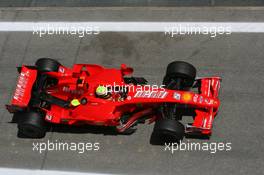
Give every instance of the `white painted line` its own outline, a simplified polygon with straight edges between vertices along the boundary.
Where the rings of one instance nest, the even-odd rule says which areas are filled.
[[[201,30],[205,30],[205,28],[214,28],[212,27],[221,28],[230,28],[231,33],[264,33],[264,22],[0,22],[0,31],[5,32],[31,32],[35,31],[40,28],[47,31],[56,29],[59,30],[69,30],[73,28],[76,29],[88,28],[92,28],[96,27],[102,32],[165,32],[166,29],[173,28],[177,28],[181,30],[186,31],[191,30],[191,28],[196,27],[201,28]]]
[[[60,171],[42,170],[36,170],[22,169],[4,168],[0,168],[0,174],[5,175],[110,175],[110,174],[92,173],[85,173],[68,171]]]

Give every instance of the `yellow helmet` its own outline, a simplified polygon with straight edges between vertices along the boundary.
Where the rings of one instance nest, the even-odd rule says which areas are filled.
[[[108,92],[107,88],[104,86],[99,85],[96,89],[96,95],[101,96],[106,96]]]

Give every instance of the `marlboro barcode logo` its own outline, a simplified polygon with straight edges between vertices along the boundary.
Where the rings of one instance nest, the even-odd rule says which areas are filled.
[[[158,98],[162,99],[166,97],[168,94],[168,92],[164,91],[139,91],[133,96],[136,98]]]

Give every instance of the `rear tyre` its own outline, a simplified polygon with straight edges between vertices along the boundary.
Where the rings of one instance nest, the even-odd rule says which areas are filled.
[[[158,137],[159,142],[165,143],[172,142],[178,142],[183,139],[185,133],[185,129],[183,124],[178,121],[172,119],[162,118],[164,119],[157,120],[154,127],[153,134],[156,137]]]
[[[163,84],[169,89],[182,90],[180,89],[188,88],[192,87],[193,84],[196,76],[196,68],[192,65],[189,63],[182,61],[174,61],[167,66],[166,74],[163,81]]]
[[[35,64],[37,68],[38,71],[45,72],[58,72],[58,70],[61,64],[56,60],[55,59],[47,58],[41,58],[37,60]]]
[[[19,137],[28,138],[42,138],[45,136],[47,128],[47,124],[44,118],[44,116],[39,113],[35,112],[24,112],[20,114],[20,118],[18,124],[18,135]]]

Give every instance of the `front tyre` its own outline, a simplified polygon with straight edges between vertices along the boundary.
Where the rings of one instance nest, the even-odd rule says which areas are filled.
[[[153,132],[153,136],[154,134],[156,138],[157,136],[160,142],[164,143],[173,142],[177,142],[183,139],[185,133],[185,129],[183,124],[178,121],[171,119],[166,118],[162,118],[162,119],[157,120],[154,126]]]
[[[182,61],[174,61],[167,66],[166,74],[164,78],[163,83],[168,89],[181,90],[183,89],[192,87],[193,84],[196,76],[196,69],[192,64]]]
[[[44,116],[37,112],[33,112],[24,112],[20,113],[20,118],[18,124],[18,135],[19,137],[28,138],[42,138],[45,136],[47,128],[47,124],[44,118]]]

